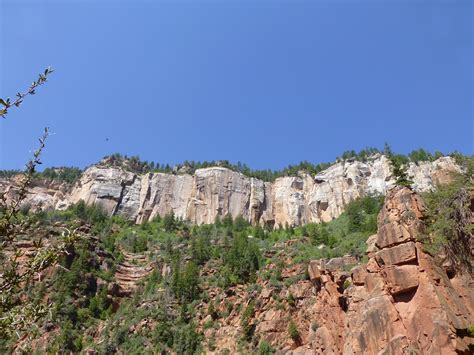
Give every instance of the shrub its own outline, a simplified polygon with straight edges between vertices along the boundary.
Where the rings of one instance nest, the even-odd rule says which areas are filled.
[[[253,317],[255,309],[255,304],[253,300],[249,302],[242,315],[241,321],[241,325],[245,340],[249,340],[252,338],[253,332],[253,327],[251,323],[251,318]]]
[[[175,335],[175,339],[174,348],[178,354],[191,355],[195,353],[198,348],[200,344],[201,339],[199,335],[196,331],[194,324],[180,324],[177,330]]]
[[[163,225],[163,228],[168,232],[175,230],[177,223],[176,225],[176,220],[173,212],[169,212],[171,213],[166,214],[162,221]]]
[[[255,279],[257,270],[259,269],[261,257],[260,250],[256,244],[255,240],[247,238],[246,234],[242,232],[236,234],[233,239],[229,250],[224,253],[223,257],[224,265],[229,267],[230,271],[236,276],[240,282],[247,282]]]
[[[295,307],[296,303],[296,301],[292,293],[290,291],[287,297],[287,301],[289,306],[291,307]]]
[[[60,167],[58,168],[47,168],[43,170],[43,172],[36,174],[36,177],[50,179],[48,180],[63,181],[72,184],[76,182],[80,177],[82,173],[81,169],[73,167]]]
[[[212,301],[210,301],[208,307],[208,315],[210,315],[213,320],[217,319],[219,315],[216,309],[215,310],[214,302]]]
[[[301,338],[297,327],[293,320],[290,320],[289,324],[288,325],[288,333],[290,337],[295,343],[299,343]]]
[[[271,355],[275,353],[275,351],[267,341],[263,340],[262,340],[259,345],[258,354],[261,355]]]

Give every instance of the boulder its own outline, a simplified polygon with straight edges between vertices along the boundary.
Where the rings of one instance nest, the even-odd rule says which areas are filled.
[[[378,238],[378,234],[374,234],[369,237],[368,238],[366,242],[367,246],[367,250],[366,251],[369,256],[371,256],[371,255],[379,250],[376,244],[376,242]]]
[[[419,271],[417,265],[410,265],[392,266],[394,265],[384,268],[384,274],[391,294],[396,295],[410,291],[418,287],[419,283]]]
[[[414,240],[414,238],[406,228],[402,225],[396,222],[391,222],[380,227],[377,236],[376,242],[376,246],[381,249],[392,246],[412,240]]]
[[[352,269],[351,276],[352,280],[355,285],[364,285],[365,281],[365,277],[367,276],[367,270],[366,265],[361,265]]]
[[[333,272],[343,270],[345,267],[349,266],[354,265],[358,262],[355,258],[355,257],[348,255],[344,255],[346,256],[333,258],[326,262],[325,265],[325,269],[329,271],[329,272]]]
[[[413,242],[409,242],[407,243],[401,244],[390,248],[381,250],[375,254],[375,258],[379,266],[386,265],[398,265],[411,262],[416,262],[417,258],[415,243]]]
[[[311,281],[319,281],[321,278],[321,273],[319,268],[320,264],[318,260],[313,260],[309,262],[308,267],[308,272],[310,280]]]

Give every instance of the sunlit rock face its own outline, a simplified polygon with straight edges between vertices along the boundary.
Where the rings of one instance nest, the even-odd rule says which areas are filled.
[[[419,192],[423,192],[431,190],[438,184],[443,184],[449,182],[452,176],[452,172],[461,172],[460,168],[451,157],[442,157],[433,162],[419,162],[418,164],[410,163],[407,169],[408,176],[413,182],[414,189]]]
[[[121,215],[137,223],[143,222],[172,212],[178,217],[195,224],[213,223],[217,216],[221,217],[230,214],[234,217],[240,215],[254,224],[269,224],[275,226],[293,226],[313,222],[327,222],[339,216],[344,210],[348,203],[360,197],[372,194],[385,194],[395,183],[390,162],[386,157],[378,155],[366,162],[350,161],[338,162],[315,176],[302,172],[296,176],[278,178],[272,183],[262,181],[222,167],[214,167],[196,170],[194,174],[171,174],[159,173],[135,174],[118,167],[108,167],[101,164],[90,167],[83,174],[80,180],[68,191],[65,187],[45,186],[35,186],[25,202],[36,209],[64,208],[81,200],[90,205],[99,205],[110,215]],[[419,192],[430,190],[437,184],[449,181],[451,173],[461,171],[451,157],[443,157],[433,162],[410,163],[407,172],[415,190]],[[3,180],[0,185],[14,193],[14,187],[9,181]]]

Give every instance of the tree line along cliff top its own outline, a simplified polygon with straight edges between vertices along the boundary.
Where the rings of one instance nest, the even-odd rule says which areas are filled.
[[[410,163],[418,163],[424,161],[432,161],[447,155],[439,151],[432,153],[422,148],[414,150],[408,154],[395,154],[389,146],[385,145],[383,150],[376,148],[365,148],[358,152],[354,150],[346,151],[332,163],[313,163],[306,160],[294,165],[289,165],[281,170],[263,169],[252,169],[247,164],[239,162],[233,163],[227,160],[197,161],[186,161],[173,165],[145,160],[141,160],[139,156],[129,156],[116,153],[105,157],[95,165],[109,167],[116,166],[137,174],[143,174],[153,172],[176,174],[192,174],[198,169],[214,167],[224,167],[250,177],[257,178],[266,182],[272,182],[279,177],[288,176],[296,176],[299,172],[304,171],[312,175],[316,175],[336,163],[343,161],[357,161],[366,162],[375,159],[381,155],[387,156],[394,165],[404,165]],[[50,167],[36,173],[36,178],[64,182],[72,184],[78,180],[85,169],[65,166],[61,167]],[[467,156],[459,152],[455,151],[448,155],[454,158],[459,165],[463,165]],[[22,172],[19,170],[0,170],[0,178],[9,178]]]

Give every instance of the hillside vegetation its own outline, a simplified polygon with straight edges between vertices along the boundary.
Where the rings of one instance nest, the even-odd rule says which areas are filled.
[[[207,225],[190,225],[170,214],[139,225],[133,224],[118,216],[108,217],[97,207],[90,207],[81,202],[63,211],[52,211],[22,216],[27,222],[24,236],[25,242],[35,240],[44,235],[54,236],[62,228],[81,230],[88,237],[76,244],[60,261],[60,265],[49,272],[47,277],[28,283],[20,293],[37,305],[50,301],[52,308],[49,315],[38,319],[27,332],[5,338],[1,342],[2,352],[10,352],[14,348],[26,350],[42,348],[52,352],[76,352],[92,349],[105,354],[119,351],[124,353],[173,352],[180,354],[192,354],[205,349],[213,349],[215,340],[204,336],[206,329],[218,326],[214,319],[225,319],[230,312],[240,312],[239,346],[243,352],[271,353],[274,349],[252,331],[253,301],[237,310],[229,302],[227,311],[214,308],[215,297],[242,288],[248,292],[260,292],[262,281],[276,289],[290,289],[291,285],[307,278],[308,273],[282,277],[288,268],[307,265],[310,260],[334,258],[350,254],[355,257],[355,262],[365,262],[366,239],[377,231],[377,216],[383,201],[383,196],[369,196],[349,203],[340,217],[328,223],[273,229],[250,225],[244,218],[227,216]],[[466,160],[466,173],[455,178],[453,182],[425,195],[427,203],[427,225],[429,234],[424,240],[427,249],[436,254],[443,252],[453,258],[453,266],[463,262],[465,271],[472,223],[462,218],[468,214],[470,198],[467,193],[472,187],[472,160]],[[296,301],[290,291],[286,299],[275,299],[276,304],[290,312]],[[298,344],[299,325],[291,320],[288,326],[288,337]],[[350,287],[349,280],[342,287]],[[202,317],[210,317],[204,324]]]
[[[281,272],[283,260],[275,247],[291,240],[291,247],[283,252],[295,262],[305,262],[317,258],[326,258],[351,254],[363,257],[366,248],[365,239],[376,231],[376,217],[382,202],[382,197],[367,197],[350,204],[344,214],[330,223],[318,225],[312,223],[302,227],[270,230],[257,226],[250,226],[241,216],[234,219],[227,216],[211,225],[189,226],[170,214],[138,226],[117,217],[109,218],[97,208],[78,203],[66,211],[43,212],[32,216],[29,224],[33,230],[46,232],[55,226],[81,227],[88,230],[90,238],[76,245],[69,255],[64,256],[48,281],[29,284],[24,291],[27,296],[40,304],[46,297],[54,305],[50,316],[37,322],[27,335],[35,339],[47,328],[51,331],[48,350],[52,352],[79,351],[91,347],[105,354],[116,351],[135,352],[173,350],[181,354],[190,354],[199,349],[202,341],[193,310],[200,301],[208,299],[207,288],[216,287],[224,291],[232,286],[241,285],[253,288],[258,277],[269,280],[275,284],[281,283]],[[117,299],[109,294],[117,281],[116,274],[127,255],[144,255],[147,263],[154,264],[152,272],[139,283],[131,298]],[[151,318],[156,326],[152,334],[135,333],[127,336],[130,327],[135,327],[145,318]],[[6,351],[19,340],[14,337],[3,341],[2,348]],[[274,270],[262,269],[271,262],[281,267]],[[100,347],[94,336],[102,328]],[[204,276],[202,270],[213,270]],[[162,270],[170,270],[163,275]]]

